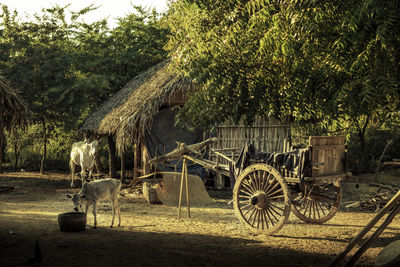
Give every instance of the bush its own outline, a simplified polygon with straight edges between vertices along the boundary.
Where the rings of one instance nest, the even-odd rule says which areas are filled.
[[[7,134],[6,161],[11,162],[14,169],[15,161],[15,152],[14,146],[17,139],[17,148],[20,152],[17,169],[22,169],[33,171],[38,171],[40,168],[40,163],[42,158],[43,144],[43,130],[41,124],[33,124],[25,131],[17,131],[15,135]],[[67,130],[60,124],[48,126],[47,158],[45,164],[45,169],[60,170],[65,171],[69,169],[69,155],[72,144],[76,139],[76,130]]]
[[[397,131],[385,130],[373,128],[367,129],[365,138],[366,142],[366,150],[369,164],[366,168],[362,167],[359,163],[359,159],[361,158],[361,147],[359,138],[357,134],[353,133],[349,135],[348,148],[349,170],[356,174],[368,172],[374,172],[377,165],[377,161],[381,155],[386,145],[388,140],[392,139],[394,141],[391,145],[386,152],[384,156],[383,161],[390,161],[395,158],[400,158],[400,144],[396,141],[400,140],[400,136]]]

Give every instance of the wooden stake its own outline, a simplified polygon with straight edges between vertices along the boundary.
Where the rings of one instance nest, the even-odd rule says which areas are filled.
[[[345,267],[350,267],[354,265],[355,263],[359,258],[368,248],[375,239],[379,237],[379,236],[386,228],[392,221],[393,219],[400,210],[400,205],[398,204],[390,213],[383,223],[382,224],[375,232],[375,233],[370,236],[362,245],[346,264]]]
[[[178,207],[178,220],[180,219],[181,209],[182,199],[183,191],[183,187],[185,172],[186,160],[185,158],[183,159],[182,170],[181,178],[180,191]]]
[[[369,231],[381,218],[397,204],[398,206],[398,202],[400,199],[400,189],[395,196],[383,207],[379,213],[375,215],[375,216],[361,231],[356,237],[351,240],[342,253],[338,254],[331,262],[328,267],[332,267],[337,266],[337,265],[350,251]]]
[[[185,158],[183,165],[184,163],[185,167],[185,174],[186,190],[187,207],[188,209],[188,217],[191,218],[190,213],[190,206],[189,193],[188,178],[187,163]]]

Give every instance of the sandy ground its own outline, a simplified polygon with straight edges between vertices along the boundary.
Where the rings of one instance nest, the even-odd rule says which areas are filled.
[[[323,225],[312,225],[304,223],[291,214],[288,223],[276,235],[268,236],[250,231],[241,224],[235,214],[230,199],[230,190],[222,191],[208,190],[215,203],[207,208],[191,208],[192,219],[187,219],[187,210],[183,208],[182,219],[177,221],[177,208],[148,204],[141,195],[132,195],[120,197],[122,220],[121,227],[108,228],[111,218],[111,207],[108,201],[101,204],[98,213],[98,229],[92,229],[93,217],[91,212],[88,216],[88,226],[86,232],[66,233],[59,230],[57,219],[58,214],[72,211],[72,203],[64,194],[75,191],[70,189],[66,174],[51,173],[41,176],[36,173],[6,173],[0,175],[0,185],[8,185],[16,187],[13,191],[0,193],[0,266],[21,266],[28,265],[29,259],[33,257],[37,239],[42,255],[42,261],[31,265],[38,266],[231,266],[327,266],[333,257],[342,251],[347,244],[373,217],[375,213],[361,212],[352,212],[341,210],[329,221]],[[373,266],[376,255],[387,245],[399,238],[400,228],[400,219],[398,215],[381,236],[363,255],[355,266]]]

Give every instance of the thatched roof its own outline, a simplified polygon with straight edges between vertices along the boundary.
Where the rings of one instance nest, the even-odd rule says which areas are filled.
[[[0,76],[0,118],[1,122],[0,125],[9,130],[13,130],[17,127],[21,127],[23,128],[28,125],[30,114],[30,110],[25,102],[16,90],[12,89],[4,78]],[[1,131],[4,129],[0,129]]]
[[[158,113],[162,104],[169,99],[173,98],[176,93],[181,92],[185,94],[193,90],[194,88],[193,84],[187,79],[179,77],[168,69],[169,65],[169,59],[154,66],[139,74],[129,82],[118,92],[109,99],[85,120],[79,131],[89,134],[106,135],[116,135],[118,148],[122,149],[127,142],[136,142],[151,128],[154,116]]]

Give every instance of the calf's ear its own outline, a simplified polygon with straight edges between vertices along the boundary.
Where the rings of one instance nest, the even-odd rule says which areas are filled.
[[[65,195],[69,198],[72,198],[72,196],[68,194]]]

